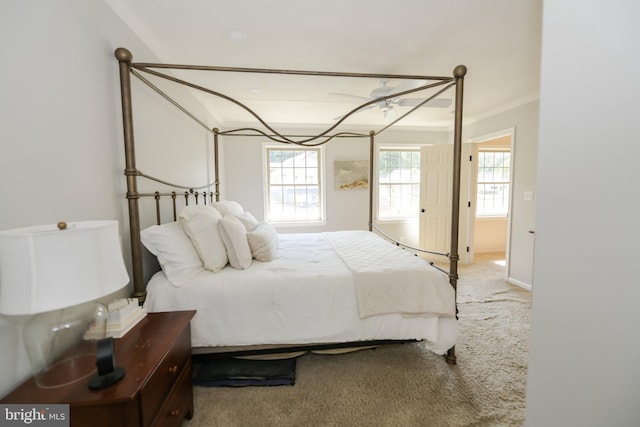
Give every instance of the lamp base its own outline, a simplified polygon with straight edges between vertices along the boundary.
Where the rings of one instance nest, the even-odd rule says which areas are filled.
[[[104,375],[96,375],[92,377],[89,381],[89,388],[94,389],[101,389],[106,388],[111,386],[123,378],[125,374],[124,368],[120,367],[115,367],[113,371]]]
[[[23,340],[26,352],[32,367],[32,371],[37,385],[42,388],[52,388],[61,387],[85,379],[96,372],[95,357],[95,342],[83,340],[83,335],[91,322],[95,320],[96,302],[89,302],[63,309],[40,313],[30,317],[23,326]]]
[[[35,375],[35,382],[41,388],[55,388],[68,385],[84,379],[88,377],[96,372],[95,361],[95,354],[81,354],[74,356],[68,357],[56,362],[52,365],[45,368]]]

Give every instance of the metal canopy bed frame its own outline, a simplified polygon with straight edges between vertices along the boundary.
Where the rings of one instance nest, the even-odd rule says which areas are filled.
[[[140,212],[139,203],[140,198],[155,198],[157,224],[160,224],[160,198],[171,197],[173,206],[173,220],[177,220],[176,199],[179,194],[184,196],[186,205],[192,197],[197,205],[200,195],[204,203],[220,200],[219,182],[218,145],[220,136],[260,136],[276,142],[306,146],[322,145],[336,138],[369,138],[370,145],[369,162],[369,232],[374,230],[397,245],[413,251],[426,252],[449,258],[449,272],[431,264],[447,274],[453,290],[457,295],[458,267],[458,247],[460,198],[461,142],[464,78],[468,69],[463,65],[456,66],[450,77],[411,75],[288,70],[146,63],[134,63],[132,53],[123,47],[114,51],[119,64],[125,154],[126,198],[128,202],[134,296],[143,302],[146,296],[146,286],[143,273]],[[451,210],[450,251],[446,253],[428,251],[408,246],[394,240],[377,228],[373,223],[374,151],[375,137],[408,115],[451,88],[455,89],[454,110],[452,201]],[[421,80],[432,82],[417,88],[391,94],[365,102],[344,115],[326,130],[316,135],[285,135],[274,129],[249,107],[226,95],[158,71],[158,69],[185,70],[335,77]],[[214,182],[197,188],[172,184],[145,174],[137,169],[133,127],[131,75],[136,77],[214,136]],[[242,108],[255,118],[266,130],[245,128],[222,131],[217,128],[210,128],[142,75],[143,73],[176,83],[221,98]],[[438,91],[377,131],[372,130],[367,134],[348,132],[331,133],[348,117],[367,107],[374,106],[379,102],[436,87]],[[256,355],[303,350],[319,350],[383,344],[398,340],[378,340],[378,341],[309,345],[276,349],[263,349],[224,352],[224,355]],[[165,192],[138,193],[138,181],[139,177],[178,189],[183,193]],[[455,346],[445,356],[447,363],[456,364]],[[214,186],[215,192],[197,191]]]

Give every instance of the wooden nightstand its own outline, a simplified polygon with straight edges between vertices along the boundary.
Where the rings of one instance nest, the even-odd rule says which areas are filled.
[[[193,415],[193,403],[190,320],[195,314],[195,310],[182,312],[150,313],[137,325],[123,337],[115,340],[115,350],[116,364],[127,370],[124,378],[111,387],[100,390],[88,389],[88,378],[69,385],[50,389],[39,388],[31,378],[2,399],[1,403],[32,404],[70,403],[70,426],[112,427],[117,426],[180,426],[184,418],[190,419]]]

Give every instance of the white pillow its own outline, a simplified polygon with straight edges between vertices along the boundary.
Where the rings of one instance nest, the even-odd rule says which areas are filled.
[[[184,207],[179,216],[179,222],[190,239],[203,264],[205,269],[215,272],[219,271],[226,266],[228,260],[226,248],[221,238],[218,223],[222,216],[215,208],[209,205],[197,205]]]
[[[240,269],[247,269],[251,264],[252,260],[252,256],[246,234],[246,230],[243,224],[235,216],[229,215],[225,215],[219,222],[220,233],[227,250],[229,262],[233,268]]]
[[[155,225],[142,230],[140,234],[142,243],[150,252],[156,256],[161,267],[170,283],[177,287],[181,287],[187,280],[204,270],[202,263],[188,236],[178,222],[173,222],[161,225]]]
[[[223,216],[228,215],[238,216],[243,214],[244,210],[241,205],[237,202],[233,201],[220,201],[216,202],[213,202],[212,206],[218,210]]]
[[[247,232],[255,230],[259,223],[256,219],[250,212],[246,211],[242,214],[236,216],[246,228]]]
[[[247,233],[247,238],[253,258],[259,261],[266,262],[270,262],[275,258],[278,236],[276,229],[272,225],[265,222],[262,222],[257,226],[255,230]]]

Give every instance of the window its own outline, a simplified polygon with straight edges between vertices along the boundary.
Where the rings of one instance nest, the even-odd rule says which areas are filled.
[[[511,152],[503,150],[495,150],[491,151],[480,151],[478,162],[477,216],[502,216],[507,215],[509,204],[510,168]]]
[[[414,218],[418,216],[420,199],[420,149],[380,149],[379,156],[378,213],[378,219],[395,219]]]
[[[290,148],[274,147],[265,147],[266,154],[267,210],[267,219],[271,222],[315,222],[323,220],[322,180],[322,147],[309,148],[305,147]]]

